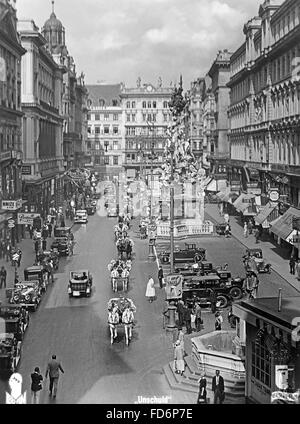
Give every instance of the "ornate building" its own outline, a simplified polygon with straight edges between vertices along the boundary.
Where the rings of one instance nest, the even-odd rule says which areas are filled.
[[[12,242],[18,241],[20,229],[16,222],[16,212],[22,205],[22,190],[21,167],[22,156],[21,135],[22,118],[21,103],[21,57],[25,54],[25,50],[21,45],[17,30],[17,19],[16,15],[15,2],[6,0],[0,0],[0,239],[11,235]],[[15,226],[11,231],[7,226],[7,220],[10,218],[15,218]],[[11,200],[10,206],[8,206],[7,200]]]
[[[86,163],[88,165],[97,171],[102,179],[107,177],[111,179],[122,171],[122,167],[124,160],[124,143],[122,119],[122,108],[120,98],[120,84],[106,85],[101,85],[87,85],[88,93],[88,136],[85,149]]]
[[[52,55],[55,61],[59,66],[64,67],[66,71],[63,77],[63,116],[64,120],[63,145],[64,165],[66,169],[82,165],[83,153],[86,133],[82,134],[82,129],[86,127],[87,112],[86,110],[87,92],[84,83],[84,77],[83,72],[79,78],[76,76],[76,69],[73,57],[69,55],[65,38],[65,29],[60,21],[56,16],[54,9],[54,1],[52,1],[52,12],[49,19],[45,23],[42,29],[42,34],[47,42],[47,48]],[[82,114],[81,119],[79,116],[79,110]],[[78,118],[83,120],[78,122]]]
[[[240,174],[241,185],[244,190],[250,185],[255,185],[261,189],[263,193],[268,193],[270,188],[277,188],[281,197],[282,203],[300,206],[300,133],[299,128],[300,92],[299,87],[300,73],[299,68],[300,46],[300,5],[298,0],[286,0],[280,5],[276,2],[267,0],[260,6],[258,15],[247,22],[244,27],[245,41],[232,55],[230,61],[230,80],[228,85],[231,90],[231,95],[229,111],[230,129],[229,137],[231,149],[230,178]]]
[[[203,113],[202,117],[203,121],[203,165],[206,169],[210,167],[210,163],[207,157],[214,157],[214,148],[215,144],[214,141],[215,119],[215,110],[216,106],[215,101],[215,97],[212,91],[211,86],[211,81],[210,77],[206,76],[205,81],[205,91],[202,108],[203,109]]]
[[[63,68],[56,63],[46,47],[46,41],[39,31],[33,20],[18,21],[18,28],[22,45],[27,50],[22,59],[22,109],[24,114],[23,121],[23,164],[22,171],[24,183],[24,193],[28,201],[27,205],[28,211],[40,213],[46,216],[51,205],[60,203],[63,184],[63,129],[62,106]]]
[[[132,88],[127,88],[123,83],[121,86],[121,96],[123,116],[123,122],[125,130],[125,159],[123,166],[128,176],[135,178],[138,172],[148,179],[151,173],[155,173],[155,168],[160,167],[163,162],[163,158],[165,143],[167,138],[166,131],[171,117],[169,109],[169,103],[173,91],[173,87],[164,87],[160,77],[156,85],[148,83],[141,84],[141,78],[138,78],[136,87]]]

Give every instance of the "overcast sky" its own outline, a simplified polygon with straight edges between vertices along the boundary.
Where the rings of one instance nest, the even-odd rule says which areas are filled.
[[[156,83],[160,75],[164,84],[169,85],[170,81],[177,81],[182,72],[185,88],[189,87],[192,80],[205,75],[216,56],[218,50],[226,48],[233,52],[244,41],[243,24],[258,13],[258,9],[263,0],[257,0],[55,0],[55,15],[61,20],[66,30],[66,41],[69,52],[74,58],[78,74],[84,70],[87,85],[99,82],[112,83],[125,82],[126,86],[135,85],[139,75],[144,83],[149,82]],[[17,14],[19,19],[28,18],[33,19],[40,30],[51,13],[51,0],[17,0]]]

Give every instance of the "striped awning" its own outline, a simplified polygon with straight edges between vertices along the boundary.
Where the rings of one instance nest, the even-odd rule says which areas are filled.
[[[265,228],[269,228],[270,226],[270,222],[277,218],[278,216],[278,209],[277,204],[271,203],[267,203],[260,211],[256,217],[255,220],[256,225],[262,225],[264,229]]]
[[[237,211],[243,212],[248,207],[251,202],[251,200],[255,198],[255,195],[251,194],[241,193],[239,197],[233,202],[233,206],[235,207]]]
[[[287,238],[291,233],[293,229],[292,226],[292,221],[294,217],[299,217],[300,219],[300,210],[292,207],[290,207],[276,222],[272,221],[270,231],[282,239],[286,240]]]
[[[206,188],[207,191],[217,192],[218,191],[217,188],[217,183],[215,179],[212,179],[209,183]]]

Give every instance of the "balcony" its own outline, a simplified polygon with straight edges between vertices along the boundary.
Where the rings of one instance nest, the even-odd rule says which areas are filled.
[[[45,102],[41,100],[40,101],[40,105],[46,110],[55,114],[59,114],[59,109],[52,106],[52,105]]]

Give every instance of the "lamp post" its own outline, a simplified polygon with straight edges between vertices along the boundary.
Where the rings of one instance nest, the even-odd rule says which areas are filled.
[[[174,157],[175,145],[171,144],[169,149],[171,156],[171,164],[170,185],[170,272],[173,273],[174,271]]]

